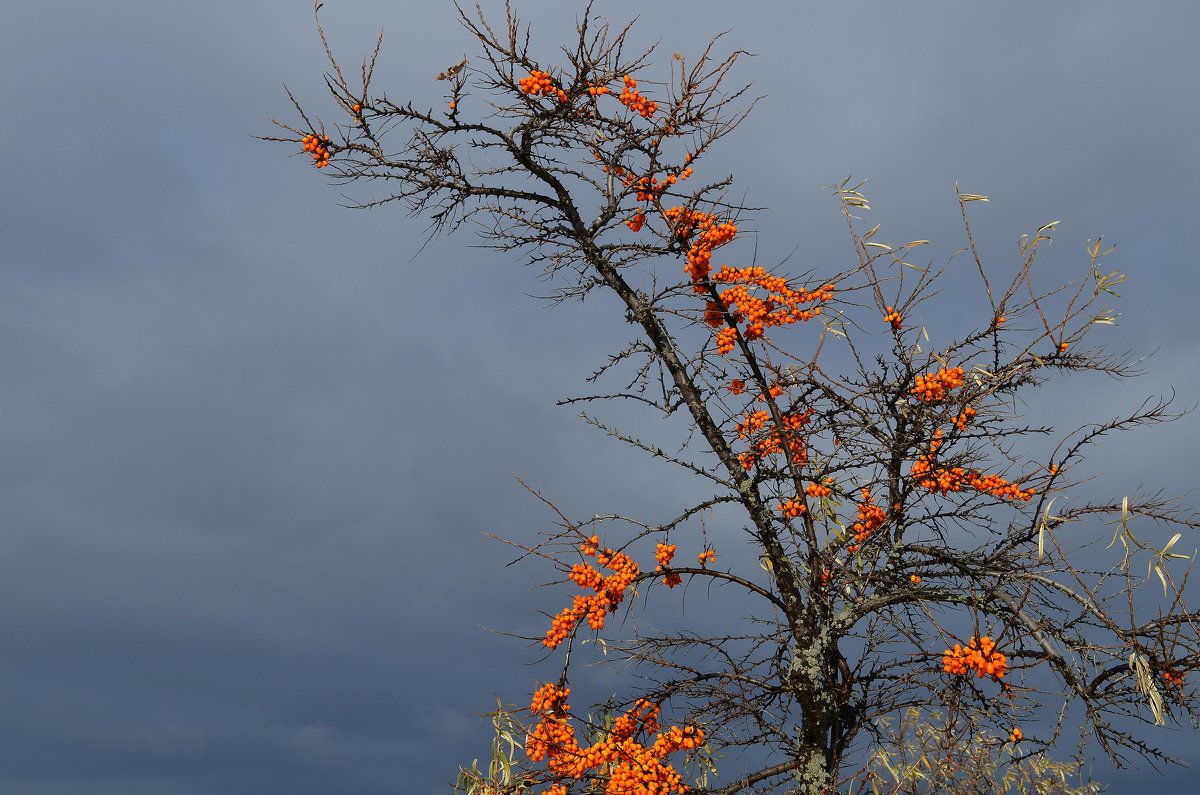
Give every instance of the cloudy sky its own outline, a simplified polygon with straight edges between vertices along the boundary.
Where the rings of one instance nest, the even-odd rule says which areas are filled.
[[[575,515],[624,510],[654,520],[677,506],[674,477],[590,429],[554,400],[574,394],[624,332],[622,316],[605,300],[551,310],[532,296],[548,289],[518,258],[479,250],[468,235],[424,243],[423,226],[396,208],[357,213],[304,161],[251,137],[272,132],[262,115],[289,116],[283,83],[320,109],[322,58],[307,0],[3,2],[0,104],[0,324],[0,791],[38,795],[445,792],[458,764],[487,753],[479,716],[499,695],[521,702],[539,671],[536,649],[480,626],[532,635],[562,598],[530,587],[550,574],[534,565],[504,568],[509,555],[482,532],[530,540],[549,517],[514,481],[515,472]],[[1062,394],[1063,407],[1101,417],[1174,387],[1183,406],[1200,400],[1195,243],[1200,156],[1198,6],[1191,2],[822,3],[663,1],[644,11],[636,36],[671,51],[696,52],[712,33],[758,54],[738,73],[767,96],[745,126],[706,162],[735,174],[756,214],[760,253],[833,269],[850,255],[836,207],[822,187],[852,174],[868,177],[874,217],[899,239],[932,238],[948,254],[960,245],[953,186],[993,197],[976,215],[981,242],[1000,264],[1014,258],[1018,235],[1061,218],[1048,266],[1070,279],[1083,269],[1083,242],[1100,234],[1120,246],[1110,262],[1128,275],[1112,347],[1156,354],[1144,379]],[[385,29],[378,87],[424,104],[442,101],[431,75],[473,51],[448,2],[330,0],[322,13],[336,47],[353,63]],[[1099,465],[1122,489],[1145,482],[1185,493],[1200,469],[1197,415],[1104,449]],[[580,6],[560,0],[514,0],[548,65]],[[1194,780],[1181,770],[1146,778],[1097,767],[1116,792]],[[638,12],[631,1],[600,0],[595,9],[619,22]],[[1164,730],[1163,745],[1185,754],[1196,733]]]

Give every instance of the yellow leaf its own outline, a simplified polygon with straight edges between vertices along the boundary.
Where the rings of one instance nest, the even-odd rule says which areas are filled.
[[[1050,516],[1050,510],[1054,502],[1058,498],[1052,498],[1045,508],[1042,519],[1039,523],[1038,544],[1038,560],[1041,561],[1044,556],[1044,541],[1048,523]]]

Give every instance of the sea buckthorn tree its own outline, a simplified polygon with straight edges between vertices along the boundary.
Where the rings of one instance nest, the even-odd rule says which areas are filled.
[[[351,82],[316,24],[330,64],[326,82],[339,121],[326,126],[293,99],[299,118],[268,139],[297,147],[338,184],[363,182],[384,191],[360,200],[362,208],[396,203],[449,232],[471,220],[497,250],[521,253],[554,280],[558,303],[610,290],[637,334],[591,380],[633,375],[587,401],[630,401],[687,424],[688,442],[675,452],[589,417],[609,434],[702,480],[710,496],[693,505],[666,506],[653,521],[617,516],[570,517],[556,510],[553,529],[517,546],[558,568],[564,587],[536,644],[562,661],[558,677],[535,686],[529,707],[496,711],[497,744],[490,769],[465,769],[458,784],[468,791],[630,795],[702,792],[918,791],[917,784],[883,780],[879,759],[907,749],[887,727],[914,708],[943,716],[944,738],[969,728],[968,744],[947,756],[969,765],[983,747],[1011,766],[1034,760],[1074,733],[1115,758],[1158,757],[1153,728],[1190,712],[1200,655],[1196,619],[1183,600],[1189,564],[1178,541],[1197,521],[1171,500],[1155,493],[1069,499],[1087,478],[1079,466],[1106,436],[1175,418],[1166,399],[1060,433],[1021,417],[1021,397],[1054,379],[1091,371],[1120,377],[1136,374],[1136,361],[1092,342],[1115,316],[1103,306],[1123,276],[1104,267],[1111,248],[1089,241],[1077,283],[1043,287],[1035,264],[1054,224],[1021,239],[1019,262],[1003,278],[985,266],[971,233],[967,210],[987,197],[959,192],[965,253],[953,266],[977,273],[975,297],[938,304],[948,264],[920,263],[922,240],[885,243],[860,182],[831,188],[849,229],[850,257],[837,272],[789,272],[755,263],[751,247],[736,245],[749,208],[730,198],[731,179],[708,176],[704,157],[737,130],[755,101],[731,75],[743,51],[720,54],[720,36],[696,53],[659,62],[586,8],[567,47],[541,51],[508,5],[498,26],[479,8],[455,7],[476,52],[435,77],[446,87],[443,106],[424,109],[373,86],[378,43]],[[748,616],[737,628],[658,630],[626,620],[652,592],[658,606],[691,590],[693,599],[734,600]],[[606,658],[630,664],[638,676],[617,698],[571,691],[571,671],[602,645]],[[1102,538],[1114,540],[1106,554],[1082,551]],[[721,782],[708,775],[716,758],[726,767]]]

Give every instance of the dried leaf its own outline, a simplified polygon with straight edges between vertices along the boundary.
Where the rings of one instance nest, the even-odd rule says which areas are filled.
[[[1056,498],[1052,498],[1046,507],[1042,518],[1039,523],[1038,540],[1038,560],[1041,561],[1044,557],[1044,547],[1045,535],[1047,531],[1047,524],[1050,516],[1049,512]]]
[[[1163,588],[1163,594],[1165,598],[1168,593],[1168,589],[1167,582],[1161,567],[1157,562],[1153,564],[1154,571],[1159,578]]]

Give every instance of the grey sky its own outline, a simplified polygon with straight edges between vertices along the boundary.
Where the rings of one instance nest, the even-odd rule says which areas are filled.
[[[116,2],[4,2],[0,39],[0,213],[0,450],[0,792],[41,794],[445,792],[458,764],[487,753],[478,719],[498,694],[521,702],[538,672],[537,650],[479,627],[534,634],[559,597],[529,587],[550,573],[532,565],[504,569],[508,554],[480,531],[529,539],[548,516],[513,480],[514,471],[575,514],[622,510],[652,518],[669,512],[686,483],[586,427],[554,400],[570,395],[625,335],[621,314],[605,299],[551,311],[528,295],[548,290],[519,260],[472,248],[466,234],[422,246],[424,225],[394,208],[359,214],[339,208],[339,192],[301,160],[249,137],[272,132],[261,114],[290,118],[282,82],[320,109],[323,60],[306,1]],[[898,239],[931,238],[945,255],[961,244],[952,185],[993,197],[975,216],[981,243],[997,263],[1015,256],[1017,236],[1061,218],[1049,261],[1052,274],[1071,279],[1083,269],[1083,242],[1101,233],[1120,247],[1111,264],[1128,274],[1111,347],[1157,353],[1146,379],[1062,394],[1046,416],[1106,416],[1175,387],[1183,406],[1200,400],[1195,301],[1200,282],[1192,248],[1200,173],[1198,6],[1193,3],[651,3],[637,29],[642,42],[662,37],[662,53],[697,51],[710,35],[729,28],[728,44],[757,52],[738,72],[768,96],[743,128],[705,163],[734,172],[756,214],[761,259],[834,266],[849,254],[836,206],[821,187],[853,174],[868,177],[874,218]],[[386,30],[377,83],[394,98],[441,101],[431,75],[473,51],[447,3],[329,1],[323,15],[336,47],[351,64]],[[1105,449],[1101,463],[1117,489],[1143,482],[1190,490],[1200,463],[1197,416]],[[549,64],[578,4],[516,0]],[[633,2],[597,2],[597,10],[620,22],[637,12]],[[1193,777],[1176,769],[1148,779],[1185,792]],[[1104,775],[1118,794],[1145,784],[1140,774]],[[1185,755],[1196,734],[1172,732],[1162,744]]]

